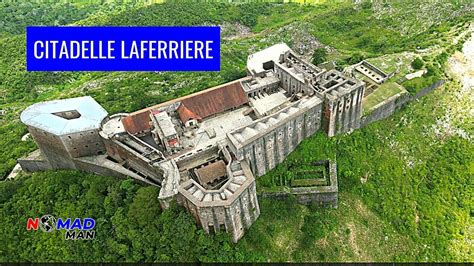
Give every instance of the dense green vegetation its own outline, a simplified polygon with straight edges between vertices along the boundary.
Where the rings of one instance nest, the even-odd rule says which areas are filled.
[[[403,85],[406,89],[407,91],[413,95],[414,95],[418,92],[434,83],[439,80],[439,76],[424,76],[422,77],[418,77],[407,81],[403,83]]]
[[[0,32],[0,38],[13,35],[24,33],[26,26],[41,25],[66,25],[74,22],[78,20],[84,19],[94,14],[117,12],[135,6],[139,6],[139,3],[132,3],[128,1],[106,2],[103,4],[87,2],[81,3],[74,3],[47,1],[2,1],[0,4]]]
[[[190,215],[174,206],[162,214],[158,200],[158,188],[149,186],[141,186],[130,180],[121,181],[114,178],[60,171],[47,174],[34,174],[28,178],[3,184],[0,193],[1,214],[5,218],[0,221],[1,236],[10,240],[5,242],[0,251],[0,261],[67,261],[72,262],[99,261],[202,261],[239,260],[244,258],[230,246],[228,236],[223,234],[212,237],[206,236],[202,230],[198,230]],[[64,232],[44,233],[40,231],[35,232],[26,230],[26,217],[36,217],[42,213],[54,213],[56,217],[96,217],[96,239],[91,241],[64,241]],[[246,260],[254,259],[251,254],[247,254]]]
[[[230,22],[238,22],[251,28],[256,25],[258,16],[268,14],[271,7],[268,3],[244,3],[237,5],[230,5],[220,1],[211,2],[189,1],[177,0],[179,1],[170,1],[160,5],[154,5],[141,7],[136,9],[128,10],[125,17],[123,13],[98,17],[93,17],[83,21],[79,24],[127,25],[205,25],[220,24],[225,21]]]
[[[422,68],[424,64],[422,60],[423,59],[417,58],[416,58],[412,61],[411,65],[413,69],[418,70]]]
[[[312,61],[313,64],[316,65],[320,64],[326,61],[327,59],[327,52],[325,48],[318,48],[313,52]]]
[[[282,185],[274,180],[291,180],[292,174],[307,170],[306,166],[312,161],[329,158],[337,160],[340,193],[338,210],[322,209],[297,204],[294,199],[282,200],[260,198],[261,216],[238,244],[232,244],[226,234],[208,236],[196,226],[191,216],[178,206],[162,212],[157,201],[158,188],[142,186],[132,181],[68,171],[23,174],[14,181],[0,182],[0,227],[3,243],[0,247],[0,261],[68,262],[133,261],[396,261],[474,261],[473,236],[473,146],[471,140],[444,130],[438,124],[460,101],[450,95],[459,95],[460,87],[445,74],[447,58],[463,44],[452,45],[451,40],[467,27],[473,14],[455,13],[467,5],[456,3],[439,9],[440,3],[426,4],[431,13],[421,26],[416,19],[420,4],[415,2],[394,3],[390,12],[366,2],[360,5],[327,3],[315,5],[277,4],[237,4],[174,1],[155,5],[80,5],[56,4],[47,12],[48,4],[1,4],[0,33],[0,108],[7,113],[0,117],[0,176],[6,177],[15,164],[15,159],[35,150],[34,142],[19,140],[28,131],[19,121],[19,113],[27,106],[38,101],[84,95],[91,95],[111,113],[131,111],[219,84],[245,75],[245,61],[248,53],[284,40],[291,46],[299,43],[290,29],[282,33],[277,30],[286,27],[302,28],[335,51],[329,50],[328,56],[343,65],[356,63],[364,58],[425,48],[440,47],[422,58],[428,73],[423,77],[404,82],[403,86],[413,94],[442,77],[449,82],[441,89],[404,108],[394,116],[347,135],[329,138],[320,133],[304,141],[287,160],[257,182],[258,191]],[[25,72],[25,37],[22,30],[25,24],[132,25],[210,25],[224,22],[239,23],[252,29],[252,36],[222,42],[222,65],[219,73],[181,73]],[[97,238],[92,241],[64,241],[62,233],[27,232],[26,218],[39,216],[48,212],[58,217],[94,217],[97,222]],[[451,127],[472,132],[472,116],[450,122]],[[406,23],[417,26],[408,29],[397,27]]]

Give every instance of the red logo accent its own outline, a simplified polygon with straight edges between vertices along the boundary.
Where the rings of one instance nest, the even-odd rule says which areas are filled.
[[[38,230],[39,222],[39,218],[35,218],[34,221],[32,218],[28,218],[27,225],[27,230],[30,231],[31,229],[36,230]]]

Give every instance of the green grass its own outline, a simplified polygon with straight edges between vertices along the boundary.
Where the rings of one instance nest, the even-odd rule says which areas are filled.
[[[364,112],[369,112],[373,107],[394,95],[404,92],[405,90],[402,86],[395,82],[387,82],[383,84],[372,93],[365,98],[364,98],[363,102]]]
[[[328,182],[327,181],[326,179],[322,178],[303,178],[301,179],[295,179],[291,180],[291,187],[302,187],[321,186],[326,186]]]
[[[397,72],[398,76],[403,76],[411,72],[412,70],[410,65],[414,58],[414,54],[412,53],[404,52],[406,53],[389,54],[374,58],[367,59],[368,62],[374,65],[383,71],[387,74],[389,74],[393,72]]]
[[[350,193],[344,192],[339,194],[339,203],[338,209],[323,209],[311,206],[298,205],[295,200],[278,201],[260,198],[261,216],[250,229],[248,233],[237,245],[238,249],[243,249],[263,255],[266,262],[304,262],[325,261],[329,262],[346,261],[360,262],[365,261],[395,261],[399,259],[400,254],[408,254],[416,249],[415,243],[405,236],[400,235],[393,226],[383,221],[362,202],[359,197]]]
[[[412,80],[407,80],[402,83],[402,84],[410,94],[415,95],[420,91],[438,81],[441,78],[438,76],[428,76],[424,75],[424,76],[411,79]]]

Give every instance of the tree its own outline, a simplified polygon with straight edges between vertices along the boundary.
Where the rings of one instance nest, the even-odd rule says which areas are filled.
[[[158,194],[159,190],[153,186],[148,186],[139,188],[133,199],[133,202],[129,205],[128,216],[128,220],[132,222],[140,227],[142,227],[154,224],[157,218],[161,212],[160,204],[158,200]]]
[[[364,60],[364,56],[361,53],[357,52],[353,54],[347,59],[347,63],[350,64],[354,64],[358,63],[363,60]]]
[[[414,59],[411,63],[412,68],[416,70],[418,70],[422,68],[424,64],[422,60],[418,57]]]
[[[312,63],[315,65],[321,64],[327,60],[327,52],[325,48],[317,48],[313,53],[312,59]]]

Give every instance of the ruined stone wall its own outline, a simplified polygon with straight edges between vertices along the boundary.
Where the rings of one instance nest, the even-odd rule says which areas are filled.
[[[330,95],[326,95],[324,106],[324,129],[329,137],[342,133],[345,133],[359,128],[361,124],[362,108],[362,102],[365,86],[363,84],[349,93],[339,97]]]
[[[393,96],[389,98],[375,106],[370,110],[368,115],[363,117],[361,121],[361,126],[365,126],[371,123],[388,117],[401,108],[406,104],[412,101],[420,98],[424,96],[435,89],[443,85],[445,82],[444,80],[440,80],[435,83],[423,89],[413,96],[407,93],[400,93]]]
[[[336,163],[330,161],[328,162],[329,172],[329,184],[321,186],[297,187],[289,187],[280,191],[264,192],[260,196],[271,198],[280,199],[284,199],[293,195],[300,204],[314,204],[322,206],[327,207],[337,208],[338,200],[338,187],[337,174]]]
[[[337,208],[338,200],[338,192],[312,192],[308,191],[307,193],[303,193],[295,194],[288,192],[273,192],[269,193],[265,192],[259,195],[266,198],[275,199],[285,199],[291,196],[296,198],[298,203],[307,205],[310,204],[315,204],[324,207],[328,207]]]

